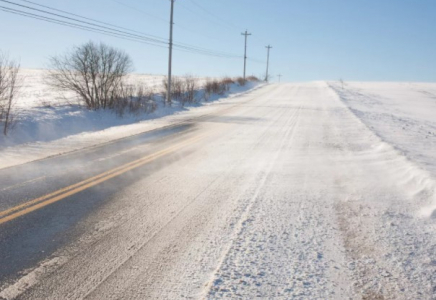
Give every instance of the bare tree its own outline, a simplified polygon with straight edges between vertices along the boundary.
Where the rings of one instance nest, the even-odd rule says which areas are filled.
[[[13,111],[16,98],[18,91],[19,77],[18,77],[20,66],[18,62],[9,59],[7,55],[0,53],[0,121],[3,125],[3,134],[7,135],[12,126],[14,122],[15,116]]]
[[[62,56],[55,56],[50,59],[50,70],[48,74],[47,82],[49,85],[62,91],[72,91],[78,96],[89,109],[99,109],[114,108],[116,101],[120,99],[120,93],[122,94],[124,87],[123,79],[132,70],[132,62],[129,56],[124,52],[101,43],[97,44],[90,42],[76,48]]]

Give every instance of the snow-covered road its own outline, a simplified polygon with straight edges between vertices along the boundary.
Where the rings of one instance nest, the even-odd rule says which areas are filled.
[[[434,178],[391,145],[385,142],[352,112],[327,83],[269,84],[241,97],[236,105],[204,118],[193,119],[190,132],[177,134],[184,140],[202,136],[174,155],[159,160],[149,167],[143,166],[65,199],[62,203],[86,203],[87,199],[100,204],[72,225],[67,226],[78,212],[70,207],[66,215],[59,219],[52,216],[66,209],[61,205],[44,213],[45,208],[36,211],[45,221],[34,226],[57,226],[75,238],[61,243],[34,267],[2,281],[0,298],[11,299],[212,299],[223,298],[240,299],[433,299],[436,295],[436,221],[429,216],[436,201]],[[27,246],[34,237],[25,236],[20,247]],[[25,216],[13,221],[25,228]],[[8,243],[8,233],[1,233],[0,242]],[[155,146],[165,148],[171,141]]]

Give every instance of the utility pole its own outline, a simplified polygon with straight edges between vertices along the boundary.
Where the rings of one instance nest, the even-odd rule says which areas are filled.
[[[266,74],[265,81],[268,82],[269,78],[269,65],[270,49],[274,48],[272,46],[268,45],[267,47],[266,45],[267,51],[267,65]]]
[[[240,34],[245,36],[245,43],[244,60],[244,66],[243,77],[245,81],[246,78],[246,69],[247,53],[247,39],[249,35],[250,37],[251,33],[248,33],[247,29],[245,32],[245,33]]]
[[[279,79],[279,84],[281,81],[282,74],[280,74],[278,75]]]
[[[174,21],[173,23],[174,8],[174,4],[175,0],[169,0],[171,1],[171,5],[170,26],[169,47],[169,54],[168,75],[168,81],[167,94],[167,98],[166,100],[167,104],[171,105],[171,100],[172,102],[171,95],[172,74],[172,60],[173,40],[173,29]]]

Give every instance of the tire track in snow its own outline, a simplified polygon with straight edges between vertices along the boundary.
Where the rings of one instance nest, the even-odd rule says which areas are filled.
[[[266,166],[262,166],[259,170],[266,169],[266,171],[261,173],[261,177],[258,185],[241,215],[236,225],[228,246],[227,246],[218,262],[217,267],[213,273],[212,278],[206,286],[202,297],[205,298],[210,297],[213,292],[214,285],[219,285],[219,281],[218,274],[228,255],[231,250],[238,235],[240,235],[244,229],[245,223],[248,219],[249,214],[256,201],[259,194],[270,174],[282,150],[294,131],[298,122],[298,118],[301,108],[300,106],[288,120],[286,124],[287,130],[281,139],[281,142],[273,157]],[[263,143],[266,141],[258,141]]]

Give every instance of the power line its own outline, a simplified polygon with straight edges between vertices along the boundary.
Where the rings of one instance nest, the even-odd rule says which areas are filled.
[[[87,17],[86,17],[63,10],[58,9],[45,5],[44,5],[27,0],[18,0],[24,2],[25,2],[30,4],[48,9],[59,12],[69,15],[81,18],[87,20],[95,22],[113,27],[133,32],[141,34],[145,33],[141,32],[124,27],[112,24]],[[111,0],[118,3],[122,4],[124,4],[115,0]],[[155,38],[159,38],[159,37],[151,35],[148,35]]]
[[[10,13],[27,17],[44,21],[68,27],[75,28],[90,32],[94,32],[109,36],[131,41],[142,43],[166,49],[167,47],[165,46],[154,44],[150,42],[145,42],[145,41],[120,34],[102,30],[77,24],[51,18],[30,13],[1,6],[0,5],[0,10]],[[220,57],[227,58],[231,58],[218,53],[209,52],[183,46],[175,45],[176,50],[184,52],[201,54],[204,55]]]
[[[102,24],[107,25],[118,28],[137,33],[144,35],[145,33],[134,30],[119,26],[104,22],[99,21],[94,19],[82,16],[62,10],[51,7],[44,5],[39,4],[28,0],[19,0],[21,1],[49,9],[55,11],[60,12],[77,17],[95,22]],[[204,50],[208,51],[209,49],[202,48],[185,44],[183,43],[176,43],[182,46],[185,46],[182,48],[190,47],[195,48],[200,50]],[[149,35],[145,34],[145,35],[149,36],[153,38],[159,39],[166,43],[166,40],[162,38],[153,35]],[[112,1],[131,8],[136,9],[130,6],[116,0],[110,0]],[[219,52],[225,56],[228,54],[220,51],[216,51]],[[5,2],[10,3],[9,1],[0,0],[1,1]],[[24,7],[26,8],[33,9],[26,6]],[[159,19],[168,22],[162,18]],[[140,11],[144,14],[146,12]],[[147,14],[148,15],[152,16],[153,15]],[[78,21],[76,20],[74,19],[74,21]],[[20,4],[15,4],[18,5]],[[230,55],[233,56],[235,55]]]
[[[259,64],[265,64],[265,61],[259,60],[260,59],[255,59],[247,57],[247,61],[249,61]]]
[[[55,13],[50,12],[45,10],[34,8],[29,6],[23,5],[6,0],[0,0],[2,2],[21,7],[31,10],[40,12],[46,14],[52,15],[53,16],[63,18],[72,21],[80,23],[82,23],[107,30],[115,31],[116,32],[138,38],[147,39],[154,42],[166,44],[166,43],[165,39],[153,37],[149,37],[142,35],[133,34],[126,31],[123,31],[116,29],[111,28],[106,26],[100,25],[86,21],[82,21],[77,19],[65,16]],[[110,26],[114,27],[113,25]]]
[[[217,24],[223,24],[231,27],[238,28],[240,28],[239,27],[227,21],[215,14],[211,12],[205,8],[195,1],[194,0],[190,0],[191,4],[192,3],[200,9],[212,16],[221,21],[219,23],[208,18],[207,20],[210,22]],[[200,15],[189,7],[184,5],[183,3],[179,3],[180,5],[188,11],[198,16]],[[265,61],[263,61],[246,57],[244,58],[248,61],[249,61],[260,64],[265,64]],[[256,40],[260,41],[259,39]]]
[[[136,12],[152,17],[168,24],[168,20],[156,16],[148,13],[141,9],[132,5],[123,3],[117,0],[109,0],[111,1],[115,3],[116,3]],[[190,28],[188,28],[179,24],[174,24],[174,26],[178,28],[195,34],[211,39],[220,41],[224,41],[224,40],[199,32]],[[26,0],[21,0],[24,1]]]
[[[94,28],[68,22],[51,18],[30,13],[22,11],[9,8],[8,7],[0,6],[0,10],[10,13],[27,17],[44,21],[68,27],[79,29],[90,32],[100,33],[101,34],[118,38],[126,40],[133,41],[150,45],[163,48],[166,48],[166,46],[159,45],[129,37],[124,35],[115,33]]]
[[[212,20],[211,19],[199,14],[199,13],[193,10],[188,6],[184,5],[183,3],[179,3],[179,5],[187,11],[188,11],[194,15],[198,17],[202,17],[206,20],[210,22],[216,24],[214,25],[222,26],[222,24],[223,23]]]
[[[117,0],[109,0],[111,1],[128,8],[132,10],[148,16],[156,19],[166,23],[168,22],[168,20],[154,15],[147,12],[131,5],[127,4]]]
[[[226,25],[227,26],[232,27],[238,29],[240,29],[241,28],[223,19],[217,15],[211,12],[199,4],[195,1],[194,0],[190,0],[191,4],[192,3],[200,9],[210,15],[216,18],[216,19],[221,21],[221,23]]]
[[[5,0],[0,0],[2,2],[15,5],[42,13],[69,20],[67,21],[52,18],[38,14],[30,13],[22,10],[18,10],[7,7],[1,6],[3,11],[52,23],[69,27],[100,33],[106,35],[143,43],[155,46],[160,46],[157,44],[167,44],[166,40],[159,37],[134,34],[105,26],[64,16],[47,11],[35,8]],[[190,45],[181,43],[175,43],[174,48],[180,51],[189,52],[205,55],[226,58],[241,58],[240,56],[220,51],[213,50]],[[74,14],[75,16],[93,21],[94,22],[104,23],[96,20]],[[120,27],[109,23],[105,23],[106,24],[113,27]],[[71,13],[64,11],[58,10],[64,13],[72,15]],[[33,3],[31,1],[21,0],[29,3]],[[56,9],[46,6],[49,9],[56,10]],[[124,30],[134,31],[126,28]],[[76,23],[69,22],[72,21]]]
[[[203,6],[194,0],[190,0],[191,4],[192,3],[200,9],[210,15],[214,17],[219,21],[219,23],[213,21],[209,19],[207,20],[216,24],[223,24],[233,29],[238,29],[238,30],[242,27],[235,25],[235,24],[224,19],[218,15],[208,10]],[[261,44],[265,43],[264,41],[255,36],[253,38],[259,42],[263,43]],[[185,5],[185,8],[195,14],[197,14],[195,11],[191,10],[187,7]]]

